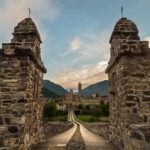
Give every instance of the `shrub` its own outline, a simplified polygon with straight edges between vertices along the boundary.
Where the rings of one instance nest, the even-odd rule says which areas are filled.
[[[94,117],[90,117],[89,120],[89,122],[94,122],[98,120]]]
[[[78,109],[83,109],[83,105],[81,104],[79,104],[78,107]]]
[[[44,118],[49,118],[56,115],[56,103],[53,101],[50,101],[44,106],[43,115]]]

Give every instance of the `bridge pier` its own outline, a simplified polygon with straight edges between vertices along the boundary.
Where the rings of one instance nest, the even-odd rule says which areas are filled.
[[[42,102],[40,98],[41,96],[41,91],[42,85],[43,75],[46,71],[43,64],[41,60],[40,51],[40,47],[41,39],[38,31],[34,23],[31,18],[26,18],[17,25],[14,29],[13,38],[10,43],[6,43],[2,45],[2,49],[0,49],[0,147],[4,149],[18,149],[16,150],[22,149],[26,150],[29,149],[30,145],[42,139]]]
[[[138,30],[136,26],[132,21],[125,18],[121,18],[115,26],[110,39],[111,49],[111,56],[108,67],[106,71],[108,73],[110,89],[109,93],[110,103],[110,132],[111,130],[110,140],[115,144],[121,149],[130,150],[146,150],[150,149],[150,75],[149,71],[150,67],[150,49],[147,41],[140,41],[138,34]]]

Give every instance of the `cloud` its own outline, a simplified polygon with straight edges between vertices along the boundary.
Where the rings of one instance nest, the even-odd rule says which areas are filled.
[[[75,37],[69,44],[69,47],[67,51],[63,53],[59,54],[59,56],[68,56],[69,54],[78,50],[80,50],[81,46],[82,48],[82,43],[80,38],[79,37]]]
[[[61,84],[67,88],[76,87],[79,81],[83,82],[83,85],[86,86],[94,82],[101,81],[99,80],[107,79],[107,75],[104,73],[107,63],[109,56],[109,48],[108,39],[109,33],[105,32],[101,33],[97,32],[92,34],[86,35],[78,35],[71,39],[67,47],[68,50],[64,53],[63,52],[64,59],[68,59],[65,57],[70,57],[71,54],[75,56],[71,61],[70,64],[66,61],[69,64],[63,64],[63,60],[61,59],[61,63],[59,63],[57,67],[58,68],[57,74],[53,73],[53,77],[49,79]],[[61,11],[55,0],[0,0],[0,16],[1,20],[0,33],[0,42],[9,42],[10,36],[13,31],[13,29],[17,24],[19,22],[28,16],[28,9],[30,6],[32,13],[31,15],[37,26],[41,35],[44,44],[44,54],[42,50],[42,57],[44,57],[49,49],[50,41],[51,37],[49,37],[48,33],[45,27],[44,21],[53,21],[53,19],[57,18]],[[80,63],[80,67],[72,69],[71,65],[75,65]],[[88,62],[89,60],[95,62],[91,64],[90,66]],[[94,61],[97,57],[100,61]],[[86,61],[83,65],[82,61]],[[62,68],[58,67],[62,65]]]
[[[89,35],[76,36],[73,41],[72,39],[68,47],[71,48],[60,56],[65,56],[62,58],[66,59],[73,56],[73,59],[68,63],[70,64],[64,64],[64,68],[60,67],[58,68],[62,68],[53,76],[49,77],[49,79],[54,81],[60,84],[66,88],[76,88],[79,81],[82,82],[84,87],[91,84],[107,79],[107,75],[105,74],[105,70],[107,66],[109,58],[110,58],[110,46],[108,41],[110,35],[109,31],[105,31],[107,32],[89,34]],[[62,61],[61,66],[63,62],[64,61]],[[76,68],[74,69],[71,68]]]
[[[54,0],[15,0],[2,0],[0,3],[0,16],[1,20],[0,33],[0,41],[3,42],[4,40],[8,42],[8,38],[10,38],[10,34],[12,33],[14,26],[16,26],[18,22],[29,16],[28,9],[30,7],[32,12],[31,16],[35,21],[37,25],[42,26],[42,21],[45,19],[54,19],[59,13],[59,12],[55,5]]]
[[[90,37],[90,35],[87,40],[86,39],[82,48],[82,51],[78,52],[81,54],[85,57],[95,57],[95,55],[100,54],[104,54],[109,52],[109,46],[110,48],[108,41],[109,34],[108,32],[105,32],[101,33],[96,33]]]
[[[75,37],[73,41],[70,42],[69,49],[65,52],[59,55],[59,56],[63,56],[70,57],[67,55],[71,55],[72,53],[77,54],[78,57],[74,59],[72,59],[72,63],[78,62],[79,63],[81,62],[79,61],[87,60],[96,59],[94,58],[100,57],[105,59],[106,57],[108,60],[110,51],[109,53],[110,46],[108,40],[108,36],[109,38],[110,34],[107,30],[106,32],[98,33],[94,33],[90,35],[83,35],[82,38],[78,36],[79,37]]]
[[[80,39],[81,38],[76,37],[76,39],[75,37],[73,41],[71,41],[70,46],[70,50],[73,51],[79,50],[81,47],[82,43]]]
[[[150,37],[149,36],[147,37],[142,38],[144,39],[144,40],[149,42],[149,48],[150,46]]]
[[[71,88],[75,89],[76,88],[79,81],[83,84],[83,87],[85,87],[90,84],[92,84],[99,81],[107,79],[107,75],[105,74],[105,70],[107,66],[108,62],[107,60],[102,60],[104,61],[100,61],[94,66],[89,66],[81,67],[81,68],[77,70],[78,69],[74,70],[68,70],[61,72],[54,77],[53,80],[54,81],[60,84],[66,88]]]
[[[56,75],[55,78],[51,78],[55,81],[59,83],[66,88],[70,88],[77,89],[78,82],[80,81],[83,85],[85,87],[96,82],[98,82],[102,80],[108,79],[107,74],[105,74],[105,70],[108,64],[108,61],[110,57],[110,46],[108,42],[109,33],[105,32],[106,33],[96,34],[88,37],[88,40],[87,38],[83,39],[79,38],[81,42],[82,40],[82,46],[81,44],[80,49],[75,49],[77,50],[73,52],[76,53],[77,53],[81,56],[73,60],[72,59],[72,63],[81,63],[80,60],[86,59],[90,59],[94,61],[95,58],[99,57],[99,61],[95,65],[91,66],[87,64],[86,66],[82,66],[83,65],[83,63],[79,69],[74,70],[70,69],[60,72],[60,74]],[[150,37],[148,36],[149,37],[145,37],[142,39],[150,42]]]

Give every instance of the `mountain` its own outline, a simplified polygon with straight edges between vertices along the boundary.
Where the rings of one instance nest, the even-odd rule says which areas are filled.
[[[52,91],[48,90],[46,87],[42,87],[42,92],[44,97],[51,98],[56,98],[60,97],[60,96]]]
[[[108,94],[109,89],[108,91],[109,85],[108,80],[104,80],[104,81],[99,82],[95,84],[93,84],[89,86],[82,90],[82,95],[85,96],[89,97],[90,96],[94,93],[99,94],[101,96],[107,96]]]
[[[43,80],[43,87],[44,87],[50,91],[53,92],[58,95],[63,96],[67,94],[69,92],[63,88],[63,87],[58,84],[52,82],[48,80]]]

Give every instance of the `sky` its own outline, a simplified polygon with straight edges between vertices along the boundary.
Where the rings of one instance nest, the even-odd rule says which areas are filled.
[[[7,43],[11,40],[14,27],[22,20],[28,16],[28,8],[30,8],[32,13],[31,17],[36,24],[40,33],[43,42],[41,46],[41,51],[42,59],[47,70],[47,74],[44,75],[44,78],[59,84],[63,86],[64,88],[69,89],[69,88],[76,89],[79,82],[85,87],[91,84],[107,79],[107,74],[105,74],[105,70],[107,66],[109,59],[110,48],[109,39],[112,31],[115,24],[121,17],[121,6],[125,7],[124,8],[124,17],[133,20],[138,27],[141,40],[150,40],[150,23],[149,16],[150,0],[0,0],[0,22],[1,20],[0,29],[0,43]]]

